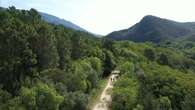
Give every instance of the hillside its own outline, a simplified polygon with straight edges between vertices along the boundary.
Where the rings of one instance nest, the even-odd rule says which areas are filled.
[[[17,10],[14,6],[7,9],[0,9],[0,69],[0,110],[88,110],[89,104],[99,97],[98,93],[104,88],[104,80],[108,79],[114,69],[120,71],[117,81],[113,83],[113,89],[110,82],[108,82],[100,97],[94,107],[100,109],[105,108],[111,110],[194,110],[195,104],[195,42],[184,41],[180,42],[165,42],[157,44],[151,43],[138,43],[130,41],[117,41],[106,39],[97,38],[92,35],[85,32],[78,31],[60,26],[53,25],[41,19],[39,13],[35,9],[25,10]],[[191,27],[191,23],[186,27]],[[109,81],[113,80],[113,76],[110,80]]]
[[[190,35],[195,32],[195,23],[193,22],[182,23],[170,20],[148,15],[149,16],[145,16],[140,22],[129,28],[124,30],[113,32],[106,36],[109,38],[116,40],[130,40],[138,42],[150,41],[154,42],[158,42],[166,40],[174,40],[186,36]]]
[[[52,15],[46,13],[40,12],[40,14],[43,20],[47,21],[46,22],[58,25],[62,25],[67,28],[69,28],[80,31],[87,32],[86,30],[75,24],[71,22],[64,19],[62,19]]]

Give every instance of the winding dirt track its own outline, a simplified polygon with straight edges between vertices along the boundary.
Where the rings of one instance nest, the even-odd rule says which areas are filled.
[[[112,83],[111,78],[115,77],[115,75],[111,75],[109,78],[108,82],[106,86],[102,92],[101,95],[100,100],[97,102],[92,110],[109,110],[109,106],[111,103],[112,99],[111,98],[111,94],[107,91],[113,88],[113,83],[112,85],[113,81]]]

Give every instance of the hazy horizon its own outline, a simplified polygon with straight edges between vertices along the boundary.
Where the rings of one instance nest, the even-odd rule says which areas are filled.
[[[173,20],[181,22],[190,22],[195,21],[195,14],[192,14],[195,9],[194,5],[195,1],[191,0],[170,0],[142,0],[81,0],[57,0],[59,1],[51,0],[31,0],[27,1],[17,0],[0,0],[0,6],[5,7],[14,6],[19,9],[27,9],[34,8],[41,12],[44,12],[72,22],[77,25],[89,31],[90,32],[98,34],[105,35],[113,31],[119,30],[123,29],[128,28],[138,22],[146,15],[152,15]]]

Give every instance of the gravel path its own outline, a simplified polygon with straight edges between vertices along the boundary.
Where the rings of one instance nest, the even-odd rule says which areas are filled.
[[[113,81],[110,79],[113,78],[117,75],[111,75],[109,78],[108,82],[106,86],[102,92],[101,95],[100,100],[96,103],[98,104],[95,104],[94,108],[91,110],[109,110],[109,106],[111,103],[112,99],[111,98],[111,94],[107,91],[110,90],[113,88]]]

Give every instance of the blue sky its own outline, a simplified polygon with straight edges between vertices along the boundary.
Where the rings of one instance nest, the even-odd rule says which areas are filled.
[[[194,3],[195,5],[195,0],[0,0],[0,6],[7,7],[12,5],[20,9],[27,9],[34,8],[39,11],[48,13],[70,21],[78,25],[91,32],[98,34],[105,35],[113,31],[120,30],[131,26],[140,20],[143,16],[148,15],[153,15],[165,18],[171,19],[182,22],[191,21],[195,21],[195,8]]]

